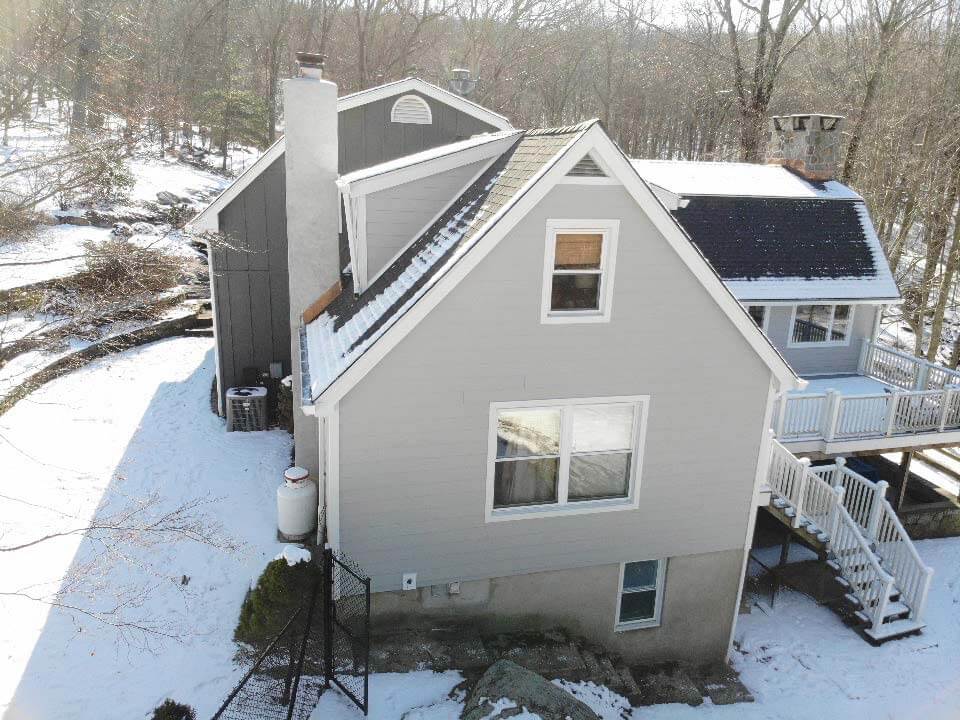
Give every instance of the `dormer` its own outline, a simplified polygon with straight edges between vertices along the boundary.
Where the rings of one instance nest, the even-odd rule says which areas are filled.
[[[372,285],[390,266],[410,243],[437,220],[453,199],[459,196],[499,157],[516,141],[521,131],[509,130],[496,133],[485,134],[380,164],[342,176],[337,184],[341,195],[354,293],[359,294]]]

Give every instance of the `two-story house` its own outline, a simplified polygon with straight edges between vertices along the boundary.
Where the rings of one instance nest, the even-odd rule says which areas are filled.
[[[568,127],[517,130],[501,117],[448,92],[411,80],[339,99],[314,57],[303,56],[300,76],[285,84],[286,138],[193,224],[228,236],[227,250],[211,252],[220,392],[246,369],[290,362],[298,395],[297,460],[320,482],[320,538],[356,561],[372,577],[373,613],[379,620],[460,618],[497,627],[566,626],[635,659],[716,660],[730,649],[757,506],[764,504],[822,548],[877,639],[918,630],[929,575],[905,534],[899,535],[880,491],[839,463],[811,468],[790,450],[834,455],[909,444],[929,430],[940,440],[949,435],[954,397],[945,380],[937,390],[905,389],[908,360],[875,344],[878,307],[900,300],[861,197],[823,176],[840,121],[823,115],[780,118],[771,126],[780,166],[630,161],[595,120]],[[875,380],[892,389],[858,415],[844,391]],[[904,407],[941,402],[937,426],[912,424]],[[856,417],[875,423],[881,409],[895,418],[871,435],[853,437]],[[924,371],[924,383],[939,383],[943,369]]]

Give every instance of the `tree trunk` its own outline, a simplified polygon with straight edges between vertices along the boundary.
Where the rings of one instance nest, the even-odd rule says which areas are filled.
[[[87,128],[90,97],[99,51],[99,29],[103,19],[100,9],[94,0],[85,0],[80,12],[81,18],[80,36],[75,61],[74,81],[72,91],[72,111],[70,127],[71,134],[83,134]]]
[[[939,287],[938,295],[931,325],[930,340],[927,355],[928,362],[936,362],[940,344],[946,307],[950,297],[960,257],[960,214],[954,214],[954,222],[952,242]]]

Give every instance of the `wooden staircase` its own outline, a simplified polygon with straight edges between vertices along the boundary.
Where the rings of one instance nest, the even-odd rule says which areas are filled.
[[[811,467],[809,459],[796,457],[779,442],[773,440],[767,481],[771,491],[770,511],[797,533],[821,555],[843,589],[846,611],[869,641],[876,644],[918,632],[926,625],[922,619],[933,571],[923,563],[911,540],[885,497],[887,482],[875,483],[848,469],[841,457],[830,465]]]

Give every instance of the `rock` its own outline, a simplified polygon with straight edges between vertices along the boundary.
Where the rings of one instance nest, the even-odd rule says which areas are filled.
[[[86,211],[84,216],[88,220],[90,225],[103,228],[112,228],[120,220],[115,213],[92,209]]]
[[[693,675],[693,679],[703,695],[708,696],[714,705],[725,705],[743,702],[753,702],[754,699],[747,688],[743,685],[735,671],[724,664],[716,664],[699,668]]]
[[[131,227],[134,234],[141,235],[154,235],[158,234],[158,230],[156,226],[147,222],[139,221],[133,223]]]
[[[91,225],[90,221],[86,217],[69,215],[58,216],[61,224],[66,224],[78,226],[87,226]]]
[[[117,237],[131,237],[134,233],[133,229],[126,223],[122,222],[118,222],[113,225],[111,234]]]
[[[585,704],[543,677],[508,660],[498,660],[483,674],[467,697],[461,717],[465,720],[501,720],[518,714],[524,709],[546,720],[598,720],[598,716]]]
[[[631,697],[631,702],[636,705],[651,705],[669,703],[683,703],[693,706],[700,706],[703,702],[703,695],[698,687],[682,667],[660,666],[645,668],[635,667],[632,672],[638,687],[637,697]]]
[[[173,193],[168,191],[162,191],[157,193],[157,200],[160,205],[170,206],[180,204],[187,201]]]

